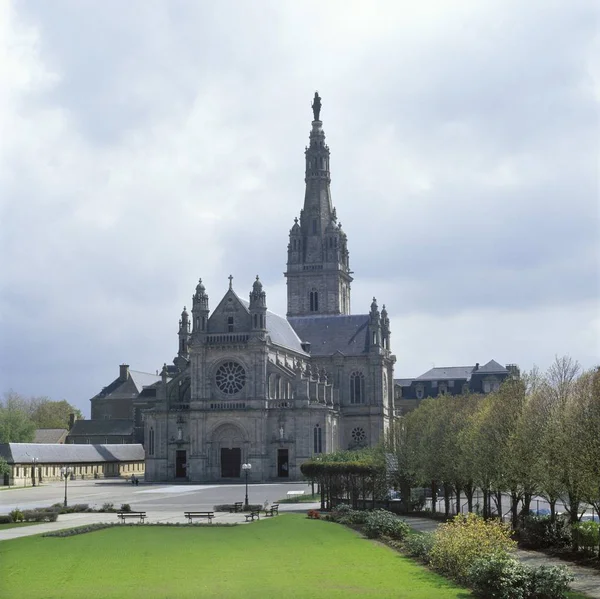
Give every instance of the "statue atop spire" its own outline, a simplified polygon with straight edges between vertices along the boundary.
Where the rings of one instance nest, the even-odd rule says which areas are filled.
[[[312,104],[313,113],[315,122],[320,120],[321,100],[320,95],[319,97],[318,91],[316,91],[314,96],[314,100]]]

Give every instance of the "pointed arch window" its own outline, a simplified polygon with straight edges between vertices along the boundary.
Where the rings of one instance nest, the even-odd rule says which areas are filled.
[[[314,428],[314,454],[322,453],[322,430],[319,424],[316,424]]]
[[[312,290],[311,290],[309,294],[310,312],[318,312],[319,308],[319,304],[318,291],[314,289]]]
[[[362,372],[355,371],[351,373],[350,378],[350,404],[360,404],[364,403],[365,389],[365,380],[364,376]]]
[[[153,456],[155,451],[155,433],[153,427],[150,427],[148,435],[148,455]]]

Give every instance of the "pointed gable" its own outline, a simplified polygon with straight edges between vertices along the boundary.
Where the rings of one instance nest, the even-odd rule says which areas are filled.
[[[509,371],[504,367],[495,361],[495,360],[491,360],[483,366],[478,369],[477,373],[482,374],[507,374]]]
[[[208,333],[221,333],[247,331],[251,330],[251,320],[249,312],[245,304],[237,295],[233,289],[229,289],[224,296],[218,305],[213,311],[208,320]]]

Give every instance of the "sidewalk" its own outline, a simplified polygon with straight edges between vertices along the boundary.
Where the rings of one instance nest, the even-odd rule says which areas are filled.
[[[578,566],[562,560],[548,556],[540,552],[517,549],[516,556],[520,561],[530,566],[567,566],[571,571],[575,578],[571,586],[572,590],[583,593],[594,599],[600,599],[600,573],[591,569]],[[416,530],[422,532],[434,532],[439,524],[439,522],[430,519],[410,516],[403,517],[411,527]]]

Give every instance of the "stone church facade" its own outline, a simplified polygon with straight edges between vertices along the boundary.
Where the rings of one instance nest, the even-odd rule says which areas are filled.
[[[321,99],[315,94],[310,142],[305,152],[306,188],[303,208],[290,231],[287,258],[287,317],[268,311],[267,295],[257,275],[246,300],[236,293],[231,276],[224,295],[211,312],[208,294],[201,280],[196,286],[190,313],[184,308],[179,324],[178,354],[172,365],[163,367],[159,381],[144,391],[143,415],[147,481],[223,482],[240,478],[244,462],[251,464],[250,481],[301,479],[300,465],[316,454],[378,443],[387,430],[394,415],[394,358],[390,348],[390,326],[387,311],[373,300],[368,313],[353,315],[350,310],[351,277],[347,239],[332,204],[330,192],[330,156],[320,118]]]

